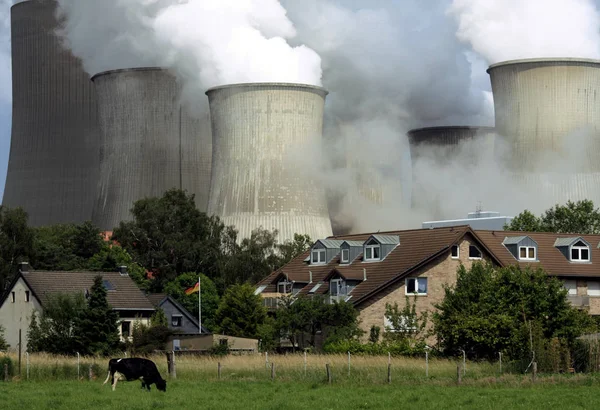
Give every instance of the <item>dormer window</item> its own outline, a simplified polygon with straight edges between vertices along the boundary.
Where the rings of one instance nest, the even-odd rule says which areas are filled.
[[[522,246],[520,247],[519,248],[519,259],[522,260],[536,260],[536,248],[532,246]]]
[[[293,285],[293,283],[289,281],[285,280],[282,280],[278,282],[277,287],[277,292],[283,294],[288,294],[292,293]]]
[[[575,244],[571,246],[571,261],[580,262],[590,262],[590,251],[588,246],[582,241],[575,242]]]
[[[371,261],[380,260],[380,244],[374,241],[370,241],[365,247],[365,261]]]
[[[311,260],[312,264],[322,264],[326,263],[326,250],[324,249],[313,249],[312,254],[312,258]]]
[[[349,263],[350,259],[350,249],[342,249],[341,252],[341,262],[344,263]]]

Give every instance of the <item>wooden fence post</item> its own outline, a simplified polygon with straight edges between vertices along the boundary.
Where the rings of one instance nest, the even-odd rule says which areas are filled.
[[[218,362],[218,378],[220,381],[221,377],[221,364],[222,363]]]
[[[534,382],[535,384],[537,377],[537,362],[533,362],[532,369],[532,382]]]
[[[271,378],[274,382],[275,378],[275,364],[273,361],[271,364]]]
[[[387,372],[387,383],[390,384],[391,382],[391,363],[388,363]]]
[[[93,378],[93,368],[91,363],[89,366],[88,373],[88,378],[90,382]]]
[[[457,384],[459,384],[459,386],[462,382],[462,376],[461,367],[459,363],[457,366]]]
[[[332,382],[332,377],[330,367],[330,366],[327,362],[326,367],[327,379],[329,384],[333,383]]]
[[[6,362],[4,365],[4,381],[7,382],[9,381],[9,376],[8,365]]]

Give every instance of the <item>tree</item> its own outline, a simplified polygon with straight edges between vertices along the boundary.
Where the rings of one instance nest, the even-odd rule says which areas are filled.
[[[198,319],[198,293],[193,293],[189,295],[185,295],[185,290],[195,285],[200,277],[200,281],[202,325],[211,330],[215,329],[215,318],[216,312],[219,306],[219,297],[216,285],[207,276],[198,274],[193,272],[185,273],[178,276],[164,287],[164,292],[171,296]]]
[[[188,195],[184,190],[171,189],[159,198],[146,198],[135,202],[132,209],[133,221],[123,222],[114,230],[112,239],[116,240],[132,257],[134,261],[152,271],[156,279],[152,284],[152,290],[161,291],[163,286],[182,272],[204,272],[209,278],[218,278],[220,273],[218,268],[222,253],[223,236],[234,235],[234,231],[226,228],[219,218],[200,212],[196,207],[193,195]]]
[[[139,321],[134,322],[132,334],[132,341],[130,347],[132,355],[147,355],[152,353],[156,350],[164,350],[169,337],[172,333],[168,326],[166,315],[163,310],[158,308],[151,318],[148,326]]]
[[[216,315],[217,331],[224,334],[241,337],[256,338],[259,336],[259,328],[266,320],[267,316],[266,311],[263,305],[261,295],[254,295],[254,288],[248,284],[238,284],[230,287],[225,293],[220,302]]]
[[[385,316],[390,324],[385,330],[384,337],[386,340],[395,342],[399,341],[403,342],[420,341],[424,341],[427,336],[426,329],[428,321],[429,312],[425,312],[418,314],[416,310],[416,294],[412,302],[412,304],[408,296],[406,296],[406,302],[403,308],[399,308],[396,302],[392,305],[387,302]]]
[[[99,229],[89,222],[78,224],[60,224],[40,227],[34,229],[33,253],[31,262],[36,269],[45,270],[58,270],[69,271],[85,269],[88,261],[93,255],[98,253],[104,245]]]
[[[43,312],[39,319],[39,324],[35,312],[32,316],[30,326],[28,333],[28,351],[33,352],[43,351],[54,354],[73,355],[75,352],[80,350],[79,341],[79,322],[86,305],[83,294],[79,293],[62,293],[50,295],[45,303]]]
[[[146,271],[144,268],[134,261],[130,254],[124,249],[117,245],[105,243],[99,252],[92,256],[87,262],[87,269],[94,271],[113,272],[117,271],[120,266],[126,266],[129,275],[141,289],[149,289],[149,281],[146,277]]]
[[[9,347],[8,343],[6,341],[4,334],[5,330],[3,326],[1,324],[0,327],[0,351],[4,351],[8,349]]]
[[[4,206],[0,206],[0,294],[4,291],[18,272],[19,263],[28,261],[31,253],[33,238],[33,230],[27,226],[28,217],[26,212],[20,208],[11,209]]]
[[[80,330],[80,343],[82,351],[88,354],[98,354],[107,355],[114,351],[119,346],[118,319],[118,315],[109,305],[106,298],[107,293],[101,276],[96,276],[92,287],[89,293],[87,306],[82,313],[79,326]]]
[[[555,337],[563,340],[568,344],[574,343],[575,339],[584,332],[596,328],[589,314],[572,307],[567,299],[567,292],[556,278],[548,276],[542,269],[522,269],[518,266],[496,268],[490,264],[474,263],[471,269],[459,268],[456,285],[445,287],[445,296],[442,302],[436,305],[437,311],[433,314],[434,329],[441,347],[446,354],[453,355],[464,349],[467,355],[472,358],[495,359],[500,350],[512,359],[530,358],[533,350]],[[532,340],[534,335],[538,336],[536,341]]]
[[[575,202],[569,201],[564,205],[557,205],[545,211],[539,218],[535,216],[527,210],[518,215],[505,228],[505,230],[542,232],[568,233],[589,234],[596,234],[600,233],[600,210],[596,208],[591,200],[583,200]]]
[[[296,257],[299,256],[308,250],[312,245],[312,241],[309,235],[304,235],[295,233],[293,240],[289,240],[283,243],[284,244],[277,245],[280,255],[277,268],[286,264],[292,260]]]

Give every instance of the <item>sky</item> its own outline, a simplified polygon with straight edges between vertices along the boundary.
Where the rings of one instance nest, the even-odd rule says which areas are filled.
[[[598,58],[600,54],[600,14],[596,0],[347,0],[104,0],[59,0],[66,23],[61,34],[91,75],[104,70],[152,65],[167,67],[178,75],[193,103],[206,104],[193,98],[204,98],[204,90],[212,86],[235,82],[282,81],[322,85],[330,91],[327,101],[326,121],[328,152],[348,156],[374,172],[374,179],[387,188],[388,209],[382,213],[382,224],[392,222],[398,226],[407,225],[398,217],[397,204],[406,201],[406,180],[410,179],[410,157],[405,133],[411,128],[440,125],[493,125],[493,103],[489,78],[485,70],[492,63],[514,58],[559,56]],[[10,144],[11,110],[10,38],[10,7],[14,0],[0,0],[0,195],[3,194]],[[328,168],[326,184],[336,194],[342,195],[353,177],[348,169]],[[346,196],[337,212],[353,220],[370,205]],[[452,168],[428,173],[424,185],[441,180],[435,175],[442,171],[453,177],[472,170]],[[458,217],[464,217],[464,205],[448,204],[448,209]],[[323,158],[323,164],[315,169],[325,170],[336,158]],[[352,158],[352,147],[361,143],[360,158]],[[466,187],[465,193],[474,209],[476,197],[467,195],[474,187]],[[496,175],[497,169],[487,169],[490,175]],[[379,224],[360,229],[379,229]],[[404,213],[414,219],[422,216]],[[463,155],[473,155],[468,148]]]

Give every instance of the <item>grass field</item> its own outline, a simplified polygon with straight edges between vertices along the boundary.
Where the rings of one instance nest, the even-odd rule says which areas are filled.
[[[443,409],[507,409],[596,408],[600,391],[598,386],[547,385],[520,387],[488,387],[408,385],[400,386],[376,385],[372,386],[350,385],[330,385],[314,383],[289,383],[226,381],[170,381],[166,393],[159,392],[154,388],[149,392],[142,391],[138,382],[120,382],[114,393],[108,384],[102,387],[102,381],[97,380],[92,382],[84,381],[24,382],[0,383],[0,405],[2,409],[124,409],[128,410],[145,409],[349,409],[390,409],[394,408]]]

